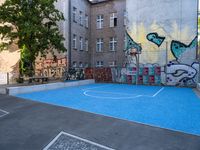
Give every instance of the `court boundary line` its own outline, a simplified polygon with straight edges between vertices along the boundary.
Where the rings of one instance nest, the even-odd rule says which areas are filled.
[[[142,95],[137,95],[129,97],[124,97],[126,96],[122,97],[115,97],[117,98],[111,97],[106,97],[98,96],[94,96],[86,93],[88,92],[92,92],[90,91],[85,91],[83,94],[86,96],[95,98],[104,99],[104,98],[111,99],[124,99],[124,98],[128,99],[132,99],[140,97],[142,97]]]
[[[105,86],[100,86],[96,87],[98,86],[92,88],[88,88],[82,89],[81,90],[85,91],[95,89],[103,87],[107,87],[112,85],[103,85]]]
[[[88,143],[92,145],[94,145],[98,147],[103,148],[107,150],[116,150],[109,147],[105,146],[101,144],[99,144],[95,142],[88,140],[84,138],[81,138],[81,137],[70,134],[63,131],[61,131],[48,145],[44,148],[42,149],[44,150],[48,150],[56,141],[62,134],[69,136],[69,137],[77,139],[84,142]]]
[[[0,118],[5,116],[9,114],[10,113],[2,109],[0,109],[0,111],[4,113],[3,115],[0,115]]]
[[[91,88],[87,90],[86,90],[82,93],[86,96],[95,98],[99,98],[104,99],[102,98],[113,99],[125,99],[123,98],[129,99],[141,97],[148,97],[153,98],[155,97],[162,92],[165,88],[163,87],[161,88],[152,95],[139,95],[141,94],[133,95],[125,93],[108,92],[102,91],[96,91],[91,89],[95,89],[99,87],[94,87],[96,88]],[[112,97],[108,97],[104,96],[106,97],[100,96],[94,96],[90,94],[87,93],[89,92],[104,93],[111,94],[122,95],[126,95],[131,97],[125,97],[127,96],[121,97],[115,97],[117,98]]]
[[[155,97],[164,90],[164,87],[163,87],[155,93],[152,97]]]

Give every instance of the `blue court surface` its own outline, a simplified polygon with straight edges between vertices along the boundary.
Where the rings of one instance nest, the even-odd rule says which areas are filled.
[[[67,107],[80,110],[112,117],[127,120],[144,124],[168,129],[200,136],[200,100],[193,91],[192,89],[188,88],[165,87],[153,86],[140,86],[121,84],[91,84],[89,85],[80,86],[74,87],[69,87],[53,90],[30,93],[15,95],[18,97],[23,98],[55,105]]]

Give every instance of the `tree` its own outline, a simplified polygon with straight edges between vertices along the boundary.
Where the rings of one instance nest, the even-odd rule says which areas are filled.
[[[58,1],[56,0],[6,0],[0,7],[0,33],[2,39],[9,39],[9,42],[4,42],[0,43],[0,48],[2,51],[6,47],[12,43],[16,43],[19,48],[21,53],[20,68],[20,75],[26,75],[30,76],[34,74],[34,66],[36,57],[40,54],[44,58],[50,51],[54,56],[54,50],[57,50],[59,52],[65,52],[66,50],[63,43],[64,37],[60,34],[57,22],[64,20],[63,14],[56,9],[54,4]]]

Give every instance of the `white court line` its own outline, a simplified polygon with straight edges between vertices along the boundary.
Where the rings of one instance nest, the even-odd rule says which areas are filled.
[[[164,88],[163,86],[160,90],[155,93],[152,97],[156,97],[160,92],[164,90]]]
[[[112,86],[110,85],[106,85],[104,86],[99,86],[91,88],[90,88],[80,89],[84,91],[95,89],[105,87]]]
[[[0,111],[4,113],[3,115],[0,115],[0,117],[2,117],[9,114],[10,113],[4,110],[0,109]]]
[[[108,92],[102,91],[89,90],[89,89],[84,91],[83,95],[84,94],[86,96],[92,97],[95,98],[99,98],[104,99],[102,98],[113,99],[125,99],[123,98],[129,99],[141,97],[148,97],[153,98],[157,96],[160,92],[164,90],[164,87],[162,87],[162,88],[158,90],[155,94],[151,95],[138,95],[140,94],[136,95],[133,95],[125,93]],[[127,98],[126,96],[120,97],[110,97],[100,96],[96,96],[89,94],[89,92],[100,93],[107,94],[122,95],[127,95]],[[98,88],[97,86],[96,88]]]
[[[74,135],[61,131],[47,146],[42,150],[48,150],[55,142],[59,137],[63,134],[76,139],[80,140],[93,145],[97,146],[101,148],[103,148],[107,150],[116,150],[102,145],[88,140]]]
[[[129,98],[127,99],[142,97],[148,97],[153,98],[157,96],[163,89],[164,91],[164,87],[163,87],[156,92],[155,94],[151,95],[135,95],[124,93],[109,92],[101,91],[96,91],[92,89],[104,88],[102,87],[108,87],[112,85],[105,85],[103,86],[98,86],[90,88],[80,89],[85,92],[83,93],[86,97],[87,96],[95,98],[105,98],[116,99],[120,99]],[[129,97],[115,97],[117,98],[113,97],[108,97],[98,96],[94,96],[90,94],[87,93],[90,92],[94,92],[98,93],[111,94],[122,95],[126,95]]]
[[[112,97],[98,96],[94,96],[87,93],[89,92],[93,92],[91,91],[85,91],[83,94],[86,96],[96,98],[103,99],[107,98],[108,99],[126,99],[124,98],[128,99],[132,99],[144,96],[142,95],[137,95],[131,96],[125,97],[127,96],[119,97],[120,96],[116,97]],[[99,93],[101,93],[100,91]],[[114,92],[113,94],[115,94]]]
[[[136,96],[136,94],[131,94],[123,93],[109,92],[102,91],[88,90],[84,91],[86,92],[90,92],[101,93],[110,94],[123,95],[132,96]]]

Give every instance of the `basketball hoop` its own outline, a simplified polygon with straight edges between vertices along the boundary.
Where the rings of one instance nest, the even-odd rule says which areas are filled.
[[[131,49],[130,54],[132,56],[137,56],[138,52],[137,49],[133,48],[135,49]]]
[[[130,54],[131,56],[135,56],[139,53],[135,52],[131,52]]]

